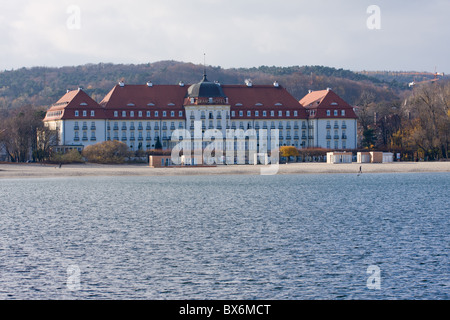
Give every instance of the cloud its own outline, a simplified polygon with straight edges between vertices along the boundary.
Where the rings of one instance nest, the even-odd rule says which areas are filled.
[[[20,0],[12,2],[5,2],[0,9],[0,26],[2,33],[0,40],[0,69],[39,66],[56,66],[103,62],[124,63],[142,63],[170,59],[197,63],[201,63],[206,51],[208,64],[230,67],[269,65],[326,65],[356,70],[369,69],[414,70],[430,70],[437,66],[444,71],[450,71],[450,64],[445,54],[449,48],[445,40],[448,36],[449,23],[445,15],[450,11],[450,3],[446,1],[410,1],[401,3],[383,0],[378,1],[381,9],[381,30],[369,30],[366,25],[367,15],[366,8],[373,3],[364,0],[342,1],[325,0],[317,1],[196,0],[132,1],[43,0],[39,1]],[[67,26],[67,21],[70,17],[66,9],[71,5],[79,6],[81,14],[80,29],[71,30]]]

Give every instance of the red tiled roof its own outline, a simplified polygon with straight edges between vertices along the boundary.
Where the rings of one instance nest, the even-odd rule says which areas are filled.
[[[53,105],[50,108],[47,112],[45,120],[49,120],[70,119],[75,118],[75,110],[79,110],[80,113],[83,110],[95,111],[95,117],[87,117],[93,119],[103,119],[105,116],[103,108],[94,100],[87,94],[81,89],[77,90],[69,91],[60,99]]]
[[[314,91],[310,93],[300,100],[299,102],[304,108],[310,112],[310,118],[347,118],[356,119],[357,117],[352,106],[351,106],[334,92],[331,90],[321,90],[319,91]],[[334,116],[334,110],[338,110],[338,116]],[[345,110],[345,116],[342,115],[341,110]],[[330,115],[328,117],[327,113],[328,109],[330,111]]]
[[[293,111],[298,110],[298,116],[294,118],[305,119],[306,119],[306,110],[300,106],[298,102],[285,88],[265,85],[254,85],[250,87],[243,85],[223,85],[223,90],[226,96],[228,97],[231,111],[236,110],[252,111],[252,116],[256,110],[269,112],[273,110],[276,111],[283,110],[283,116],[279,118],[285,118],[285,111],[291,111],[290,119],[294,117]],[[247,118],[245,111],[243,118]],[[274,117],[278,117],[278,113],[276,112]],[[262,118],[261,113],[260,116]]]

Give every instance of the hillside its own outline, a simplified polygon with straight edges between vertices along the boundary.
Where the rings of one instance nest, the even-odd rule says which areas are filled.
[[[96,100],[100,101],[120,79],[129,84],[143,84],[150,80],[157,84],[176,84],[180,81],[187,83],[195,83],[200,80],[204,69],[202,65],[172,61],[162,61],[153,63],[136,65],[110,64],[89,64],[81,66],[54,68],[38,67],[0,72],[0,109],[15,109],[25,105],[48,106],[55,102],[64,94],[67,89],[75,89],[81,87]],[[311,90],[320,90],[330,87],[351,104],[356,104],[363,91],[372,91],[379,101],[389,101],[397,99],[403,90],[407,89],[406,85],[401,86],[370,76],[341,69],[319,66],[268,67],[264,66],[257,68],[224,69],[220,67],[207,66],[208,79],[227,84],[239,84],[250,78],[256,84],[269,84],[276,80],[299,100]]]

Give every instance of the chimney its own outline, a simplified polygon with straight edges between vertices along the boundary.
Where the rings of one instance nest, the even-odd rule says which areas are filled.
[[[246,86],[248,87],[252,87],[252,81],[250,79],[246,79],[245,82]]]
[[[184,87],[185,85],[183,81],[180,81],[179,84],[180,87]]]
[[[148,81],[147,84],[148,87],[153,87],[153,83],[150,81]]]
[[[119,81],[119,85],[120,87],[124,87],[125,85],[126,84],[122,81]]]
[[[279,86],[279,84],[276,80],[273,84],[274,87],[278,88]]]

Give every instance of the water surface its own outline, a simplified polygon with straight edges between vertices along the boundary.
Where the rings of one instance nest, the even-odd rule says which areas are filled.
[[[0,180],[0,299],[450,299],[450,292],[448,252],[450,248],[448,196],[450,189],[450,173],[423,173],[419,174],[366,174],[255,176],[110,177],[13,180]],[[367,286],[367,268],[372,265],[380,267],[381,290],[370,290]]]

